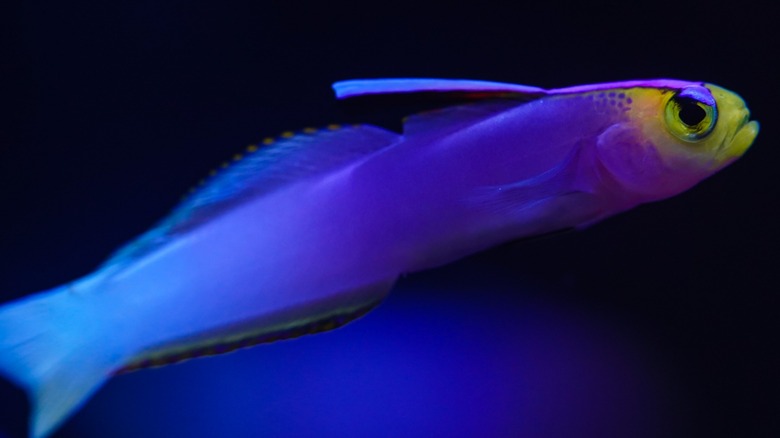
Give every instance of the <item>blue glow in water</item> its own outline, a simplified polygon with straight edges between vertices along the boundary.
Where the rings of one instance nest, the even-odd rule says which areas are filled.
[[[370,315],[342,329],[289,342],[266,345],[220,357],[192,361],[185,364],[123,376],[112,381],[62,432],[85,437],[186,436],[190,437],[409,436],[514,436],[537,437],[578,436],[655,436],[660,432],[657,408],[661,400],[653,372],[635,346],[614,327],[583,315],[576,316],[550,303],[521,303],[511,297],[516,291],[489,289],[462,294],[428,293],[401,288]]]

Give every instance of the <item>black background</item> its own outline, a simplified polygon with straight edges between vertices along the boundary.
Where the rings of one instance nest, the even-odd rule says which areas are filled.
[[[758,4],[658,3],[627,6],[628,2],[526,3],[366,3],[350,5],[236,1],[134,1],[5,4],[0,39],[0,300],[7,301],[88,274],[111,250],[141,232],[165,214],[194,182],[242,147],[285,130],[351,120],[334,101],[329,86],[335,80],[369,77],[441,77],[482,79],[551,87],[642,78],[666,77],[713,82],[742,94],[762,128],[756,143],[740,161],[686,193],[661,203],[643,206],[584,231],[531,243],[506,245],[437,270],[404,278],[394,294],[413,300],[410,289],[430,287],[430,294],[469,296],[469,287],[499,284],[505,289],[530,281],[544,289],[548,298],[567,307],[613,318],[655,352],[664,373],[674,376],[678,398],[669,401],[671,429],[693,436],[780,436],[778,290],[778,142],[778,42],[775,15]],[[0,431],[17,434],[24,430],[26,407],[22,393],[7,385],[0,387]]]

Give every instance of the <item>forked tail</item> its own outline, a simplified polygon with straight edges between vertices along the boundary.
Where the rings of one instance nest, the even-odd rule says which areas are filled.
[[[30,421],[30,436],[36,438],[45,437],[86,401],[125,359],[119,348],[112,347],[100,337],[107,327],[100,327],[100,318],[86,302],[89,294],[74,293],[67,285],[0,307],[0,373],[26,390],[32,407],[32,415]]]

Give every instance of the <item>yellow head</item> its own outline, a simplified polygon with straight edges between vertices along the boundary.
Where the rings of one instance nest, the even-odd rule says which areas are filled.
[[[677,82],[678,87],[660,87],[644,86],[615,90],[615,94],[622,97],[620,121],[612,125],[602,133],[598,140],[597,150],[601,162],[612,176],[629,192],[641,195],[644,201],[664,198],[679,193],[726,166],[742,155],[752,143],[758,132],[758,122],[749,120],[749,112],[744,102],[738,95],[715,85]]]

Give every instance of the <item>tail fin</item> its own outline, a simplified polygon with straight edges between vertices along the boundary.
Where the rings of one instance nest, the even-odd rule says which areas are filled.
[[[30,436],[36,438],[47,436],[87,400],[123,361],[123,355],[112,352],[107,342],[101,342],[101,329],[105,330],[89,311],[95,306],[86,305],[89,297],[71,291],[69,287],[65,286],[0,307],[0,373],[25,389],[32,405],[32,416],[30,422]]]

